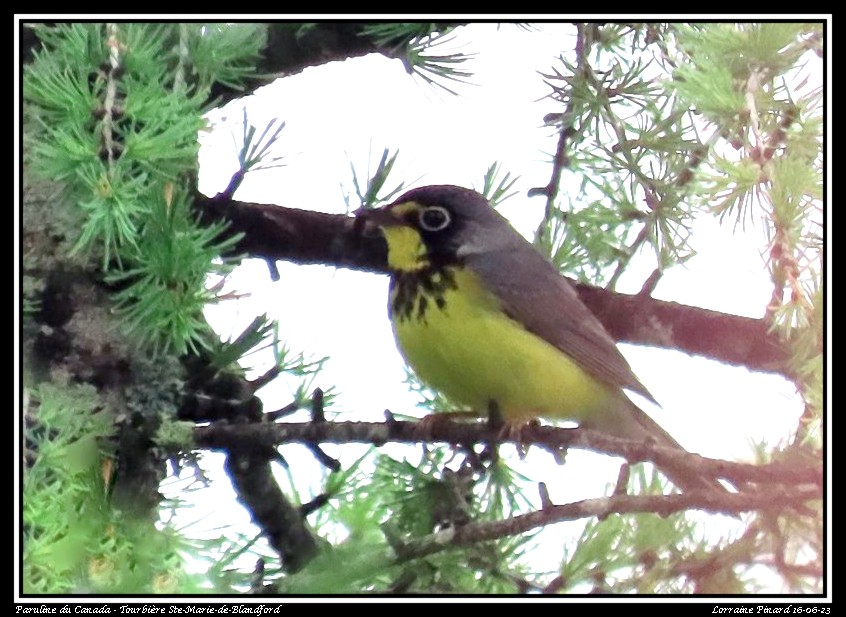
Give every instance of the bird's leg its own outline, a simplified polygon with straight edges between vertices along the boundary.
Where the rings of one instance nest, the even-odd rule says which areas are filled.
[[[498,446],[502,439],[502,433],[508,426],[503,417],[498,403],[495,399],[491,399],[488,404],[486,424],[496,436],[486,444],[480,456],[484,460],[488,460],[493,463],[497,463],[499,456]]]
[[[526,456],[531,439],[526,439],[530,434],[531,430],[538,425],[538,421],[535,419],[524,422],[509,422],[504,419],[501,410],[497,401],[492,399],[488,405],[488,416],[487,421],[490,428],[497,431],[497,442],[513,441],[521,459]]]
[[[488,426],[493,430],[499,431],[499,436],[502,437],[502,431],[507,429],[510,425],[505,421],[498,403],[495,399],[491,399],[488,403],[488,407],[487,412],[488,412],[487,419]]]

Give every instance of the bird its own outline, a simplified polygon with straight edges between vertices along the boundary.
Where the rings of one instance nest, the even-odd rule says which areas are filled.
[[[392,203],[380,208],[359,209],[355,216],[370,233],[381,233],[387,245],[387,266],[390,276],[388,312],[399,352],[420,380],[453,401],[481,414],[495,409],[505,423],[514,426],[538,420],[567,421],[617,437],[653,441],[656,445],[685,450],[677,441],[624,393],[627,389],[655,402],[654,397],[636,376],[609,333],[579,297],[573,285],[477,191],[453,185],[432,185],[409,190]],[[663,470],[680,490],[725,489],[718,481],[683,469]]]

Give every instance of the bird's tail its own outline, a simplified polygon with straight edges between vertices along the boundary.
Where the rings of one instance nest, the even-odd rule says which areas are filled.
[[[614,414],[616,421],[605,425],[595,427],[617,436],[630,439],[653,439],[656,445],[676,449],[688,453],[676,440],[645,412],[636,405],[621,392],[618,400],[620,405],[625,405],[627,409],[627,414]],[[662,472],[679,488],[684,492],[699,489],[718,490],[723,492],[727,491],[726,487],[713,477],[709,477],[683,467],[674,467],[668,464],[659,466]],[[621,420],[622,416],[626,416],[627,420]]]

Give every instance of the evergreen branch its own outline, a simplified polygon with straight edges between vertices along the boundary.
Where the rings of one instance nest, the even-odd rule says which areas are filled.
[[[395,44],[384,44],[366,31],[375,24],[358,22],[322,22],[309,24],[286,22],[261,24],[261,32],[252,24],[230,24],[225,28],[220,24],[213,24],[200,36],[195,36],[193,62],[203,78],[210,82],[209,101],[216,101],[221,106],[231,100],[245,96],[266,85],[281,76],[297,74],[307,68],[375,53],[391,58],[396,58]],[[65,24],[49,24],[29,25],[23,29],[21,43],[21,56],[26,63],[31,62],[43,39],[54,39],[65,31]],[[241,64],[219,62],[222,42],[230,38],[234,40],[226,45],[242,53],[246,46],[256,58],[255,67],[246,67]],[[461,25],[461,23],[435,25],[441,29]],[[234,30],[233,26],[241,28],[244,32],[227,34],[226,30]],[[204,58],[209,65],[197,64]],[[252,32],[247,28],[254,27]]]
[[[502,169],[500,161],[496,161],[490,165],[483,177],[483,187],[479,192],[487,198],[492,207],[496,208],[509,198],[517,194],[517,191],[511,191],[520,176],[512,177],[511,172],[506,172],[502,176]]]
[[[273,448],[284,443],[370,443],[378,446],[387,443],[446,443],[469,446],[474,444],[509,443],[524,446],[534,445],[555,453],[567,448],[575,448],[619,456],[631,463],[649,461],[663,468],[671,468],[725,479],[738,486],[750,483],[773,485],[785,484],[793,486],[814,485],[814,493],[803,500],[822,498],[822,466],[801,466],[777,462],[755,465],[708,458],[648,442],[613,437],[590,429],[543,426],[527,426],[519,431],[519,436],[502,436],[500,430],[483,423],[459,423],[440,418],[438,422],[423,423],[392,420],[384,423],[354,422],[260,423],[233,425],[220,423],[196,428],[194,434],[196,446],[207,448]],[[709,504],[726,503],[730,513],[736,511],[738,501],[713,501]],[[744,495],[756,494],[742,491]]]
[[[603,518],[615,514],[640,513],[653,513],[663,516],[692,509],[721,513],[738,513],[750,510],[777,510],[799,506],[806,501],[819,498],[818,490],[811,487],[796,487],[788,489],[774,489],[765,493],[748,494],[744,493],[735,494],[695,491],[683,494],[661,495],[619,495],[584,500],[567,504],[549,506],[541,510],[497,521],[473,522],[463,526],[436,532],[426,537],[399,543],[395,541],[393,546],[400,562],[418,558],[445,550],[520,534],[555,523],[593,517]]]
[[[547,114],[545,122],[566,127],[568,135],[560,134],[549,185],[531,191],[548,197],[544,216],[536,233],[536,243],[551,254],[555,265],[591,280],[606,279],[606,268],[615,267],[606,285],[611,289],[641,246],[654,246],[659,271],[692,255],[686,241],[689,235],[690,207],[683,201],[695,168],[701,162],[704,145],[686,135],[696,130],[688,106],[677,106],[677,100],[656,84],[661,79],[644,74],[660,62],[654,55],[647,57],[649,40],[630,58],[622,58],[612,47],[638,41],[644,26],[578,24],[574,63],[561,59],[565,69],[545,76],[553,90],[550,98],[567,104],[564,113]],[[566,208],[555,206],[555,195],[560,192],[561,171],[565,166],[587,171],[582,174],[582,189],[571,195]],[[627,240],[635,223],[642,228],[631,242]]]
[[[345,196],[348,211],[360,208],[371,208],[388,201],[401,192],[406,185],[405,182],[401,182],[391,188],[386,188],[386,184],[399,154],[398,150],[391,153],[390,149],[385,147],[375,170],[371,175],[368,164],[366,183],[359,180],[360,175],[350,159],[350,167],[352,179],[357,199],[357,204],[354,208],[350,203],[349,197]]]
[[[459,93],[447,86],[444,82],[451,81],[470,85],[471,72],[457,68],[460,64],[469,60],[472,56],[466,54],[444,55],[436,55],[424,54],[424,42],[408,50],[405,62],[407,71],[418,76],[431,86],[438,87],[457,97]]]
[[[213,366],[218,370],[226,369],[236,365],[238,361],[251,353],[261,344],[266,342],[273,331],[273,322],[264,314],[257,317],[236,337],[225,342],[214,341],[210,345],[209,358]],[[252,390],[256,392],[261,386],[253,383]]]
[[[383,24],[365,25],[361,35],[372,37],[379,46],[388,48],[388,54],[401,59],[408,73],[420,77],[430,85],[441,88],[453,95],[458,94],[445,85],[443,81],[453,81],[466,84],[473,73],[457,68],[463,63],[472,58],[472,54],[457,53],[438,55],[431,55],[431,50],[450,41],[453,26],[433,23],[389,23]]]
[[[274,131],[273,126],[279,118],[272,118],[265,127],[259,138],[255,141],[256,127],[248,122],[246,108],[243,109],[243,132],[242,137],[243,145],[238,155],[241,173],[245,173],[254,169],[267,169],[281,166],[282,157],[272,157],[268,159],[268,154],[273,145],[278,141],[281,132],[286,123],[282,121]]]
[[[187,41],[189,34],[187,24],[178,24],[178,40],[176,53],[177,57],[177,64],[174,73],[173,91],[176,92],[186,89],[188,81],[187,75],[190,64],[190,52]]]
[[[547,115],[544,119],[546,123],[559,123],[559,136],[552,162],[552,172],[549,183],[544,187],[529,189],[528,196],[544,195],[546,199],[544,215],[535,233],[535,243],[542,237],[554,215],[554,205],[560,183],[563,168],[569,167],[570,162],[567,153],[568,140],[576,133],[574,126],[577,115],[576,111],[577,97],[571,96],[567,103],[564,113],[560,114]],[[577,34],[575,48],[575,52],[577,60],[573,76],[583,77],[590,69],[586,56],[586,46],[584,24],[577,24]]]
[[[614,289],[618,280],[622,275],[629,264],[632,258],[640,248],[644,244],[650,239],[650,226],[646,222],[638,233],[635,239],[626,249],[621,257],[618,261],[617,266],[608,280],[608,287]],[[645,187],[647,199],[654,194],[649,187]]]
[[[106,28],[108,37],[107,44],[109,55],[107,62],[108,70],[106,77],[106,89],[102,107],[104,115],[102,122],[102,136],[103,142],[101,152],[101,158],[105,153],[106,163],[110,171],[114,165],[116,159],[122,147],[115,139],[113,132],[116,128],[114,124],[119,116],[119,112],[117,108],[118,96],[117,76],[121,66],[120,52],[122,43],[119,37],[118,25],[114,23],[107,23]]]
[[[220,223],[206,227],[196,225],[189,211],[184,192],[166,184],[161,190],[148,196],[149,214],[140,238],[138,253],[126,269],[113,271],[106,276],[108,282],[123,286],[114,295],[118,310],[123,316],[127,326],[149,344],[153,351],[175,351],[179,353],[207,347],[209,329],[202,312],[206,305],[216,299],[205,285],[207,273],[214,272],[224,275],[234,266],[231,262],[215,263],[216,258],[232,249],[236,236],[223,237],[223,227]]]
[[[245,96],[245,85],[268,82],[269,78],[265,68],[259,66],[262,61],[262,52],[266,49],[268,24],[256,23],[193,23],[186,26],[188,56],[192,70],[190,75],[196,83],[197,89],[205,93],[212,91],[209,107],[221,104],[216,98],[215,88],[225,88],[232,92]]]
[[[406,22],[392,23],[384,23],[366,24],[362,27],[361,35],[371,38],[376,45],[383,47],[392,47],[396,53],[401,53],[404,47],[408,46],[411,42],[434,36],[441,32],[445,34],[451,31],[452,27],[447,24]]]

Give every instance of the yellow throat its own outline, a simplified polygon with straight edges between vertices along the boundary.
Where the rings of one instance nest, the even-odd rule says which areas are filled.
[[[615,406],[607,404],[614,391],[590,375],[557,348],[530,332],[503,312],[497,297],[482,287],[479,277],[462,264],[440,266],[432,264],[420,234],[412,227],[401,225],[382,228],[388,247],[388,263],[392,272],[389,311],[397,343],[406,360],[420,379],[455,402],[485,416],[493,400],[506,422],[521,422],[540,417],[581,421],[589,417],[594,423]]]

